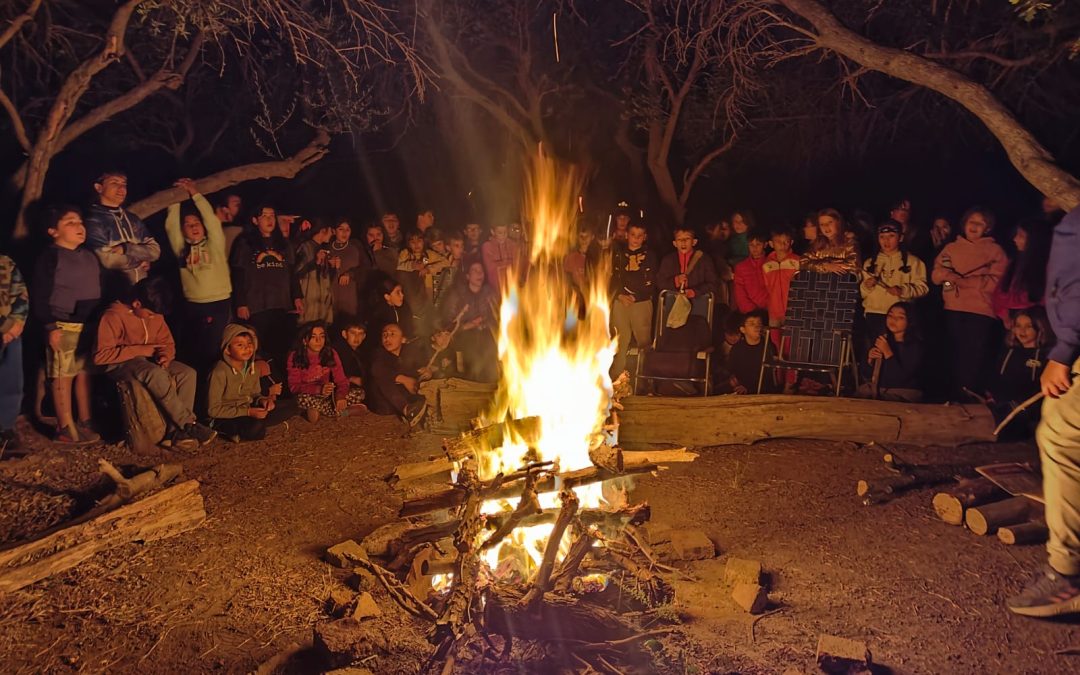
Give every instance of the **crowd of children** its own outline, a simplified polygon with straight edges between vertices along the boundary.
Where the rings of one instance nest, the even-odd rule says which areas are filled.
[[[495,224],[487,237],[478,222],[448,232],[436,226],[434,212],[423,209],[407,231],[393,212],[363,227],[348,218],[316,219],[283,214],[261,202],[246,212],[238,195],[228,193],[212,204],[189,178],[175,183],[191,199],[168,207],[163,237],[179,271],[177,279],[166,273],[161,247],[141,219],[126,209],[127,179],[121,172],[106,172],[93,183],[98,201],[85,210],[70,205],[51,208],[42,226],[52,243],[38,255],[28,284],[11,258],[0,257],[0,445],[16,448],[15,419],[22,405],[24,361],[40,365],[55,412],[55,441],[79,444],[98,440],[91,395],[92,374],[142,385],[158,405],[168,429],[166,444],[190,450],[221,436],[238,441],[264,438],[267,428],[298,414],[312,421],[368,412],[397,415],[415,425],[426,413],[418,385],[425,379],[455,375],[489,383],[498,377],[496,335],[500,290],[523,265],[527,229],[517,223]],[[925,231],[916,227],[905,199],[875,226],[866,216],[849,219],[830,207],[806,216],[801,228],[760,228],[745,209],[705,226],[703,243],[692,226],[674,226],[670,242],[651,243],[647,226],[622,204],[604,234],[581,224],[576,246],[564,259],[568,287],[582,291],[596,270],[610,270],[611,320],[616,342],[613,375],[631,366],[631,354],[653,345],[656,326],[665,325],[665,349],[716,352],[712,391],[719,393],[814,392],[828,384],[784,370],[778,378],[760,376],[762,359],[777,352],[793,280],[799,275],[842,275],[856,282],[862,299],[854,350],[867,378],[856,394],[908,401],[942,398],[983,400],[1003,415],[1037,389],[1040,369],[1054,340],[1043,310],[1046,265],[1056,212],[1022,222],[999,244],[993,214],[975,207],[963,215],[953,236],[947,219],[935,218]],[[711,298],[713,331],[680,307]],[[40,328],[44,345],[32,353],[22,347],[24,325],[32,318]],[[663,290],[677,298],[667,318],[656,298]],[[951,368],[947,391],[930,374]],[[701,393],[684,385],[671,393]],[[176,286],[183,302],[171,302]]]

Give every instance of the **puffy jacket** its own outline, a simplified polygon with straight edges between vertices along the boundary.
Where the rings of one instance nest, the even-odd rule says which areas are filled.
[[[137,283],[147,277],[147,273],[139,269],[142,264],[156,261],[160,256],[161,251],[160,246],[137,216],[121,207],[111,208],[98,204],[90,206],[84,218],[84,222],[87,232],[87,246],[96,254],[104,268],[123,273],[131,284]],[[124,248],[122,252],[113,252],[117,246]]]
[[[948,282],[950,287],[943,288],[943,299],[946,310],[972,313],[995,318],[992,296],[1008,266],[1008,260],[1003,250],[991,237],[985,236],[973,241],[961,236],[943,248],[934,261],[932,279],[935,284],[944,285]]]
[[[886,314],[892,305],[900,301],[910,301],[925,296],[929,290],[927,282],[925,264],[913,254],[906,254],[906,272],[905,269],[905,255],[899,251],[890,254],[881,252],[865,261],[863,265],[863,281],[860,287],[865,314]],[[901,290],[899,298],[888,292],[884,286],[897,287]],[[873,287],[867,286],[867,281],[874,277],[877,283]]]
[[[792,278],[797,274],[800,268],[800,256],[791,252],[782,261],[777,258],[774,251],[765,257],[765,261],[762,269],[765,286],[768,292],[768,299],[767,306],[769,318],[775,320],[782,320],[786,313],[790,286]]]
[[[1068,213],[1055,228],[1047,272],[1047,315],[1058,341],[1049,353],[1049,358],[1060,363],[1071,365],[1080,355],[1080,267],[1077,263],[1080,259],[1080,206]]]

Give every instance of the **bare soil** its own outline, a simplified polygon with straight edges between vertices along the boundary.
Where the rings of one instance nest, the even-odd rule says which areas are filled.
[[[1080,671],[1080,632],[1072,622],[1038,622],[1008,614],[1002,604],[1043,561],[1042,547],[1009,547],[938,521],[930,508],[931,489],[911,492],[883,505],[863,506],[854,494],[858,478],[885,475],[879,447],[804,441],[774,441],[755,445],[703,449],[697,462],[638,480],[631,499],[652,503],[653,520],[705,531],[718,547],[720,557],[688,567],[695,580],[677,583],[682,624],[654,665],[658,672],[779,673],[789,668],[813,673],[816,639],[822,632],[866,641],[883,673],[1060,673]],[[381,480],[397,463],[419,459],[439,445],[434,435],[403,436],[404,427],[394,419],[367,416],[309,424],[298,420],[263,442],[237,445],[219,441],[196,455],[183,457],[187,477],[200,480],[209,518],[200,528],[168,540],[123,546],[0,600],[0,670],[13,673],[62,672],[158,673],[253,672],[276,656],[310,643],[314,624],[326,618],[325,602],[331,590],[344,588],[345,573],[320,560],[326,546],[361,536],[395,517],[400,500]],[[177,459],[169,456],[138,456],[115,444],[62,450],[23,430],[37,451],[25,458],[0,462],[0,543],[27,538],[87,507],[110,487],[95,471],[99,456],[130,469]],[[378,620],[394,649],[362,665],[377,674],[417,672],[429,652],[422,630],[377,594],[385,614]],[[770,612],[755,619],[737,609],[721,582],[726,556],[760,559],[771,581]],[[997,445],[948,450],[898,449],[907,460],[932,463],[1035,457],[1031,445]],[[302,653],[285,670],[317,673],[319,666]]]

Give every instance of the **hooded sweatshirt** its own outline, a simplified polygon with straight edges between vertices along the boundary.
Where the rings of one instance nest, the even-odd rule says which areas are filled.
[[[87,231],[87,246],[96,254],[104,268],[123,273],[131,284],[135,284],[147,277],[147,273],[139,268],[142,264],[156,261],[160,256],[160,246],[137,216],[121,207],[107,207],[99,203],[90,206],[83,220]],[[124,250],[118,253],[113,251],[118,245]]]
[[[248,410],[261,394],[260,377],[254,366],[254,358],[245,363],[239,370],[233,367],[225,358],[225,352],[230,341],[238,335],[245,333],[251,335],[256,352],[258,348],[257,336],[252,329],[239,324],[229,324],[225,327],[221,346],[222,358],[215,365],[210,374],[207,394],[208,414],[211,418],[222,419],[229,419],[248,416]]]
[[[735,266],[734,273],[734,281],[735,301],[738,311],[744,314],[757,310],[766,308],[768,303],[768,291],[765,284],[763,269],[766,260],[763,256],[758,258],[747,257]]]
[[[898,250],[892,253],[879,252],[876,256],[867,259],[863,266],[863,282],[860,286],[865,314],[886,314],[892,305],[900,301],[910,301],[925,296],[928,292],[925,264],[913,254],[907,253],[905,270],[905,255]],[[897,287],[901,290],[899,298],[888,292],[884,286]],[[878,283],[871,287],[866,286],[866,280],[875,277]]]
[[[1008,266],[1008,260],[1002,248],[988,235],[973,241],[961,236],[945,246],[935,259],[932,276],[933,283],[943,285],[949,281],[951,286],[943,288],[944,308],[949,311],[966,312],[995,318],[992,296]]]
[[[174,340],[162,314],[154,313],[144,318],[136,316],[132,307],[118,301],[111,304],[102,316],[99,324],[97,338],[97,350],[94,355],[94,363],[101,366],[114,367],[136,358],[149,358],[145,347],[150,346],[156,349],[170,361],[175,360],[176,352]]]
[[[230,263],[234,273],[234,306],[247,307],[253,315],[268,310],[293,310],[294,300],[302,297],[299,282],[294,272],[295,260],[294,250],[290,243],[276,230],[270,237],[263,237],[258,230],[253,228],[236,240],[233,246]]]
[[[231,296],[232,288],[226,252],[226,239],[220,222],[209,202],[200,194],[194,194],[192,199],[200,214],[206,234],[202,241],[190,243],[185,240],[181,225],[181,205],[177,203],[169,206],[165,226],[170,245],[180,264],[180,276],[184,297],[191,303],[208,303],[227,299]]]

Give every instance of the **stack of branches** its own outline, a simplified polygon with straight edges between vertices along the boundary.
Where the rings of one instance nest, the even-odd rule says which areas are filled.
[[[462,446],[489,449],[492,438],[506,435],[510,428],[528,430],[533,421],[515,420],[474,432],[443,447],[458,454],[458,472],[450,487],[404,501],[398,516],[411,522],[385,543],[371,544],[382,536],[378,530],[363,542],[368,551],[381,553],[385,562],[357,561],[377,578],[405,611],[430,623],[429,641],[436,647],[425,669],[445,673],[470,671],[503,661],[524,659],[614,674],[640,653],[633,647],[668,630],[647,630],[645,626],[672,615],[674,593],[668,576],[679,571],[660,563],[637,527],[651,518],[648,503],[605,508],[582,508],[574,488],[662,470],[665,463],[694,461],[696,455],[683,449],[630,452],[601,444],[591,452],[594,466],[562,473],[554,462],[531,461],[517,470],[481,480],[474,460]],[[484,563],[483,554],[501,544],[520,528],[549,523],[552,527],[538,565],[527,565],[528,555],[506,555],[503,548],[497,570]],[[494,514],[482,514],[484,502],[516,500],[516,505]],[[542,509],[539,495],[558,492],[559,507]],[[449,574],[447,586],[440,592],[433,589],[433,575]],[[392,475],[394,482],[411,473],[400,469]]]

